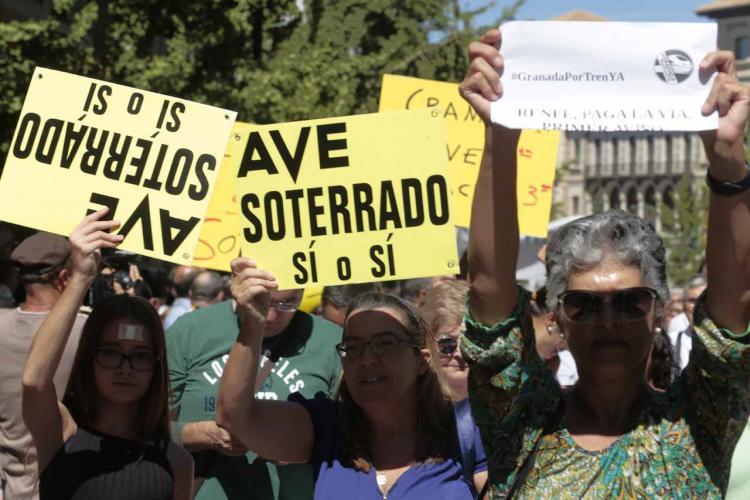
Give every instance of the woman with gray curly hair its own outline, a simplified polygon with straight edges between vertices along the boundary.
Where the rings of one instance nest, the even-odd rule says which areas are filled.
[[[579,219],[560,229],[550,240],[547,252],[549,305],[575,359],[580,377],[574,387],[562,391],[536,353],[527,294],[515,284],[518,237],[516,186],[516,154],[520,132],[490,124],[490,102],[500,97],[503,60],[499,53],[500,33],[494,29],[469,47],[470,67],[459,91],[487,124],[485,150],[474,197],[469,248],[469,299],[462,353],[470,365],[470,400],[489,460],[490,497],[594,498],[617,497],[719,497],[725,492],[733,450],[750,412],[750,351],[747,347],[750,316],[750,174],[744,158],[743,137],[750,111],[750,90],[737,82],[733,53],[712,52],[701,63],[700,71],[718,73],[702,113],[719,112],[718,129],[701,133],[709,164],[707,180],[711,189],[707,253],[709,289],[695,305],[695,342],[688,367],[665,391],[656,391],[648,385],[648,363],[665,304],[669,299],[663,243],[650,226],[637,217],[616,210]]]

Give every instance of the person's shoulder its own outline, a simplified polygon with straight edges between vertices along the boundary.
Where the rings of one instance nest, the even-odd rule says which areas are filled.
[[[334,343],[338,343],[341,339],[342,328],[338,325],[320,316],[307,313],[302,313],[309,316],[312,318],[313,330],[315,334],[326,335],[326,338],[330,339],[334,339]]]
[[[17,308],[0,308],[0,321],[8,321],[13,319],[16,314]]]
[[[313,422],[316,427],[324,424],[333,426],[337,425],[339,410],[341,403],[332,399],[322,392],[317,392],[313,398],[307,398],[298,391],[289,395],[287,401],[302,405],[306,409],[313,419]]]

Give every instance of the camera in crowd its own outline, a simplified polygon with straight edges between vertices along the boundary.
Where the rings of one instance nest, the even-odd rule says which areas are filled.
[[[124,293],[143,298],[147,300],[151,298],[153,294],[147,281],[140,276],[140,267],[142,267],[142,258],[138,255],[118,249],[105,249],[102,253],[101,267],[89,293],[89,304],[93,307],[104,299],[113,295]]]

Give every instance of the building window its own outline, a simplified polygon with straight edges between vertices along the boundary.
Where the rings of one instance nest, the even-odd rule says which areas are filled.
[[[650,135],[647,140],[647,163],[649,167],[653,168],[654,164],[655,156],[655,146],[654,137]]]
[[[614,165],[619,165],[620,161],[619,160],[619,142],[617,138],[613,138],[612,140],[613,146],[613,161]]]
[[[600,139],[596,139],[594,142],[595,154],[595,163],[599,168],[601,164],[601,143]]]
[[[737,59],[747,59],[750,55],[750,39],[746,36],[741,36],[734,39],[734,52]]]
[[[578,196],[573,196],[572,199],[572,211],[573,215],[576,215],[580,213],[580,201]]]
[[[620,193],[619,189],[615,186],[610,193],[609,200],[609,209],[620,209]]]
[[[668,168],[669,168],[671,172],[674,164],[673,157],[673,138],[670,134],[665,137],[666,145],[666,160]]]
[[[638,212],[638,198],[637,191],[635,187],[631,187],[627,193],[627,197],[626,201],[627,205],[627,211],[635,215],[639,215]]]

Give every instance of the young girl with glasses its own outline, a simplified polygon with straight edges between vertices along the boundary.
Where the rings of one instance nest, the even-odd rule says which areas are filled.
[[[85,323],[63,403],[57,402],[53,379],[74,318],[98,270],[101,248],[114,248],[121,242],[122,237],[108,232],[118,226],[119,222],[102,220],[107,211],[103,209],[86,217],[70,236],[72,251],[72,276],[64,291],[35,336],[23,377],[23,415],[36,446],[40,477],[40,496],[42,500],[83,498],[181,500],[192,498],[192,459],[187,452],[170,441],[168,410],[168,373],[166,363],[164,333],[159,316],[147,301],[125,294],[109,297],[97,305]]]
[[[258,269],[252,259],[240,258],[233,261],[232,291],[241,320],[240,333],[224,369],[219,395],[217,422],[246,446],[267,459],[289,463],[310,463],[313,467],[316,499],[336,500],[429,499],[471,499],[474,475],[483,471],[484,462],[478,459],[471,470],[465,470],[451,399],[440,379],[435,341],[429,329],[412,306],[400,298],[380,293],[366,293],[357,297],[347,308],[342,342],[336,348],[342,359],[342,377],[336,398],[331,400],[321,395],[310,401],[293,395],[290,402],[254,399],[253,394],[260,361],[260,347],[271,294],[278,287],[272,274]]]
[[[726,490],[732,452],[750,412],[750,329],[746,330],[750,316],[750,169],[746,166],[743,138],[750,110],[750,89],[738,83],[733,55],[729,52],[709,53],[696,70],[705,76],[718,72],[706,103],[694,113],[718,113],[718,128],[701,134],[709,164],[708,179],[711,190],[707,252],[709,286],[695,308],[695,339],[688,367],[663,392],[649,386],[648,370],[655,339],[660,335],[664,304],[669,300],[664,244],[649,224],[634,215],[616,209],[578,219],[557,230],[549,239],[546,257],[548,306],[575,359],[580,379],[570,389],[562,390],[536,352],[528,296],[515,282],[519,235],[516,197],[517,151],[520,132],[491,123],[491,101],[502,98],[503,59],[498,50],[501,32],[494,30],[469,47],[470,65],[459,91],[486,123],[485,149],[473,202],[469,252],[469,299],[463,350],[470,367],[472,408],[489,458],[491,498],[720,498]]]

